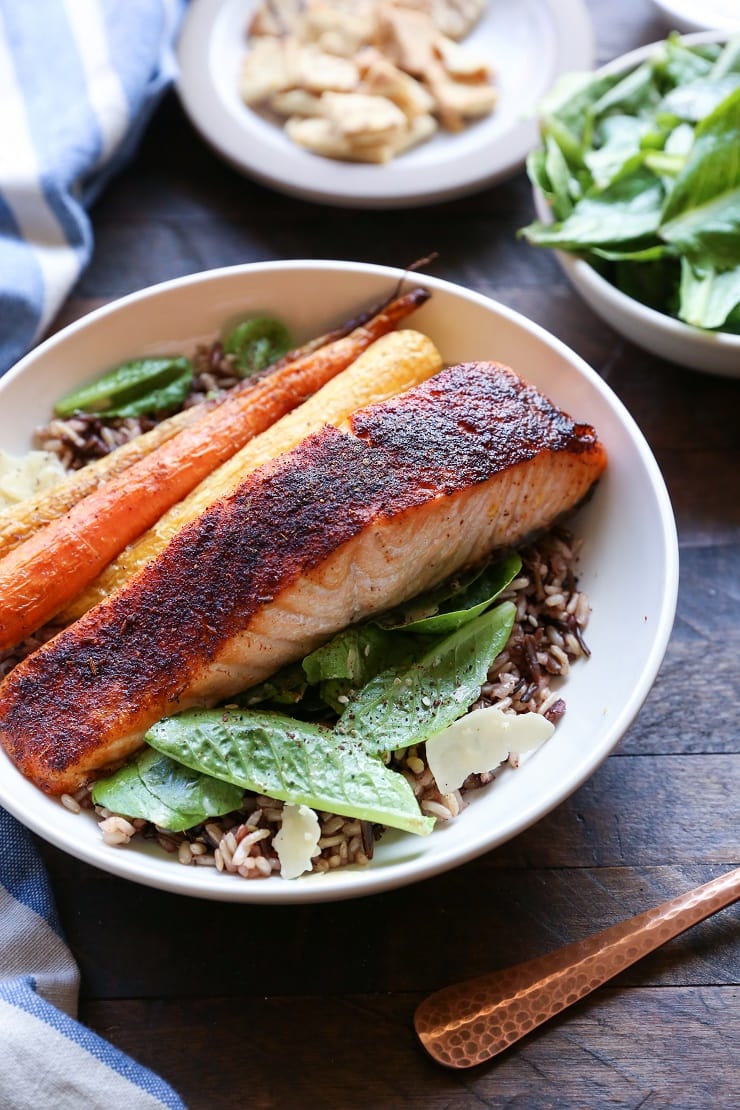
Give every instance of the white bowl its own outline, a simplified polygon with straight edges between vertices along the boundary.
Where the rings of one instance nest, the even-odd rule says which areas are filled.
[[[559,262],[569,280],[597,315],[631,341],[656,355],[698,371],[740,378],[740,335],[702,330],[651,308],[628,296],[605,279],[587,262],[575,255],[562,251],[554,251]],[[596,72],[607,73],[628,69],[639,64],[659,47],[661,43],[653,43],[615,59]],[[534,188],[534,201],[538,218],[545,223],[554,221],[550,208],[540,189]],[[689,44],[721,41],[723,37],[715,32],[705,32],[684,37]]]
[[[69,853],[114,874],[174,892],[222,900],[291,903],[348,898],[403,885],[449,869],[504,842],[533,823],[573,792],[611,751],[640,708],[663,657],[675,613],[678,556],[674,520],[663,480],[644,438],[623,405],[594,371],[558,340],[518,314],[481,296],[438,279],[411,276],[432,291],[433,297],[408,323],[430,334],[446,361],[494,359],[510,364],[579,420],[593,422],[609,454],[609,468],[590,501],[578,514],[572,528],[585,539],[580,577],[594,611],[587,632],[592,657],[575,665],[562,691],[569,709],[549,742],[516,770],[507,770],[477,794],[457,819],[424,838],[393,832],[383,837],[370,866],[287,881],[277,878],[257,882],[182,865],[147,844],[123,849],[106,847],[90,814],[75,815],[38,791],[0,753],[0,803],[38,834]],[[283,316],[300,339],[316,333],[389,295],[402,275],[399,270],[356,263],[296,261],[247,265],[177,279],[127,297],[76,322],[34,350],[0,382],[0,440],[6,449],[20,453],[29,447],[31,428],[47,419],[52,403],[61,393],[111,365],[137,355],[190,350],[196,341],[215,336],[223,323],[241,313],[269,311]]]
[[[740,7],[736,0],[702,0],[701,4],[694,0],[653,0],[653,4],[661,13],[670,28],[684,33],[711,30],[720,30],[732,33],[740,32]]]

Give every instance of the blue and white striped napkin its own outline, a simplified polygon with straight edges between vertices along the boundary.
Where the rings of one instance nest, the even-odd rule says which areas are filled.
[[[161,93],[168,87],[174,72],[173,43],[184,0],[0,0],[0,374],[40,338],[91,255],[92,235],[87,209],[111,175],[131,156]],[[62,936],[46,875],[29,832],[0,808],[0,1110],[153,1110],[184,1105],[168,1085],[76,1021],[79,972]]]
[[[184,1110],[184,1105],[170,1086],[76,1021],[79,972],[62,936],[47,879],[30,834],[5,811],[0,808],[0,1110],[160,1110],[164,1107]]]
[[[93,238],[87,209],[110,177],[132,155],[159,97],[173,79],[175,66],[173,45],[185,0],[0,0],[0,375],[42,336],[91,255]]]

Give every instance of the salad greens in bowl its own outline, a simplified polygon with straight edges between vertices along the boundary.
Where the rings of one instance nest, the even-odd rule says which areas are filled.
[[[521,232],[533,246],[555,248],[567,274],[590,305],[614,327],[653,352],[696,369],[732,375],[740,375],[740,37],[721,42],[717,32],[683,37],[675,35],[620,58],[592,74],[568,74],[541,106],[542,145],[529,156],[528,169],[540,218]]]
[[[449,282],[414,274],[411,282],[432,294],[406,324],[429,338],[445,363],[493,359],[510,366],[567,413],[594,426],[609,460],[591,498],[567,522],[578,547],[572,586],[589,606],[585,653],[553,684],[561,705],[551,735],[502,740],[504,754],[484,759],[497,773],[466,794],[464,805],[450,821],[429,820],[406,788],[416,772],[408,760],[402,774],[378,754],[423,734],[437,745],[435,779],[449,783],[457,771],[441,741],[462,720],[469,732],[463,739],[474,750],[484,730],[476,713],[500,713],[484,706],[461,718],[478,694],[490,663],[510,631],[514,615],[509,593],[522,577],[518,555],[498,553],[493,562],[372,621],[353,625],[311,652],[297,667],[273,674],[261,688],[249,687],[216,710],[194,709],[163,720],[149,731],[149,747],[120,773],[98,781],[96,805],[176,831],[233,809],[245,791],[278,800],[290,793],[293,814],[332,804],[344,793],[343,812],[388,826],[367,863],[285,879],[278,875],[253,882],[213,866],[196,866],[195,842],[168,855],[154,837],[136,836],[124,847],[105,841],[93,809],[77,812],[42,792],[0,750],[0,803],[39,835],[71,854],[114,874],[175,893],[227,901],[292,904],[358,897],[426,879],[498,846],[537,821],[576,790],[606,758],[633,720],[653,683],[668,641],[676,605],[678,556],[674,519],[665,486],[649,446],[627,410],[601,378],[563,343],[512,310]],[[0,381],[0,436],[7,451],[22,456],[61,398],[68,398],[107,368],[130,364],[132,358],[192,359],[238,316],[279,318],[299,345],[387,299],[408,276],[398,269],[349,262],[299,261],[247,265],[192,275],[146,289],[91,313],[37,347]],[[520,766],[498,764],[510,750],[521,753]],[[234,847],[236,851],[266,830],[260,824]],[[326,728],[326,703],[334,708],[334,733]],[[121,382],[107,378],[103,395]],[[352,745],[336,733],[347,726]],[[301,825],[296,841],[312,832]]]

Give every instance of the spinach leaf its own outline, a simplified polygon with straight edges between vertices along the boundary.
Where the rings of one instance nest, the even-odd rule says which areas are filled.
[[[676,33],[670,35],[653,61],[654,76],[671,86],[681,85],[708,75],[711,71],[719,49],[715,47],[709,54],[686,45]]]
[[[711,77],[695,81],[685,86],[679,86],[670,91],[661,103],[661,110],[691,123],[697,123],[712,112],[724,99],[740,86],[740,73],[729,73],[720,78]]]
[[[740,305],[740,265],[730,270],[719,272],[712,268],[695,268],[688,259],[683,258],[681,271],[679,316],[688,323],[705,328],[718,328],[725,324],[736,306]]]
[[[550,136],[545,138],[544,165],[544,172],[551,185],[553,210],[557,219],[565,219],[573,209],[573,200],[578,198],[581,193],[581,188],[576,178],[572,175],[567,162],[558,144]]]
[[[230,698],[229,703],[244,707],[251,707],[267,702],[283,705],[294,705],[301,701],[306,691],[307,682],[300,663],[286,665],[263,683],[248,688],[244,691]]]
[[[617,110],[623,114],[651,116],[661,99],[654,83],[652,65],[646,61],[622,77],[598,98],[591,109],[594,120]]]
[[[659,227],[664,198],[663,187],[658,177],[645,167],[639,166],[631,172],[619,177],[603,190],[592,190],[583,197],[565,220],[550,225],[538,223],[528,226],[523,233],[529,242],[539,246],[550,246],[577,251],[594,246],[627,242],[655,233]]]
[[[694,144],[684,167],[667,199],[661,220],[660,237],[680,249],[694,260],[709,266],[726,267],[734,265],[740,257],[740,87],[721,102],[696,128]]]
[[[304,658],[302,666],[308,683],[316,684],[329,679],[346,679],[356,685],[362,685],[381,670],[394,664],[395,646],[399,640],[371,623],[366,622],[360,625],[352,626],[340,632],[325,644]]]
[[[492,662],[505,645],[512,628],[516,610],[512,603],[505,602],[468,623],[432,646],[408,668],[400,672],[392,670],[382,672],[350,699],[337,725],[337,731],[358,742],[369,752],[378,753],[400,749],[420,742],[440,731],[463,714],[477,698]]]
[[[639,155],[642,148],[642,141],[650,132],[649,124],[641,119],[624,115],[613,115],[608,117],[599,125],[598,132],[599,145],[585,152],[584,160],[590,171],[597,186],[601,188],[607,186],[619,173],[627,160]]]
[[[381,671],[390,668],[397,669],[408,664],[414,656],[415,644],[412,638],[383,630],[371,621],[345,629],[303,660],[303,669],[309,684],[318,684],[321,698],[337,715],[341,714],[349,696]]]
[[[382,627],[427,635],[447,635],[484,612],[517,575],[522,565],[520,555],[512,553],[504,559],[469,573],[439,589],[428,593],[381,619]]]
[[[181,831],[199,824],[211,817],[225,814],[239,808],[243,797],[242,789],[182,765],[156,751],[145,749],[121,769],[95,783],[91,794],[95,803],[131,818],[142,818],[171,831]]]
[[[55,413],[62,418],[78,412],[97,414],[105,418],[125,418],[149,415],[179,407],[186,397],[193,379],[193,367],[187,358],[146,358],[123,363],[92,382],[64,395],[55,406]]]
[[[224,351],[233,356],[236,368],[241,377],[248,377],[266,368],[288,352],[292,345],[292,337],[285,324],[276,318],[264,316],[256,316],[243,321],[234,327],[225,337],[223,343]]]
[[[320,726],[294,720],[277,713],[237,710],[193,710],[160,721],[147,733],[146,740],[153,747],[193,769],[243,788],[294,804],[379,823],[423,835],[431,832],[435,821],[423,816],[407,779],[348,738]]]

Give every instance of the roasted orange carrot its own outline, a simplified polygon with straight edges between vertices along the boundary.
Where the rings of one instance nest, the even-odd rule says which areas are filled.
[[[299,404],[347,366],[376,339],[391,330],[395,324],[428,299],[427,291],[416,289],[390,302],[382,311],[347,336],[283,366],[245,389],[228,396],[219,406],[79,502],[63,516],[51,522],[0,560],[0,651],[14,646],[55,616],[100,573],[125,546],[152,525],[160,516],[249,440]]]
[[[102,457],[69,474],[53,487],[0,513],[0,559],[48,523],[69,511],[74,505],[115,476],[136,463],[188,425],[193,423],[231,394],[251,387],[253,380],[239,383],[229,391],[180,411]],[[328,332],[313,338],[298,348],[291,351],[260,373],[259,378],[268,376],[292,362],[336,341],[366,323],[385,308],[390,300],[346,321]]]

